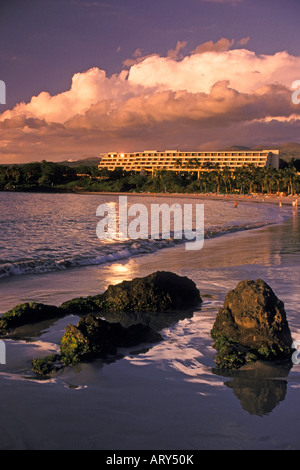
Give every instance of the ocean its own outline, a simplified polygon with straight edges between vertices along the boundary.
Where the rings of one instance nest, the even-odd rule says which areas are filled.
[[[98,206],[109,203],[118,210],[119,200],[117,195],[42,194],[1,192],[0,197],[0,279],[9,276],[29,274],[38,274],[83,266],[96,265],[153,252],[162,248],[173,246],[181,240],[162,239],[136,240],[118,238],[111,240],[99,239],[95,231],[100,218],[96,216]],[[234,231],[248,229],[279,222],[285,218],[285,211],[271,206],[263,207],[257,204],[249,204],[246,211],[241,207],[235,208],[232,202],[205,201],[205,235],[210,238]],[[177,198],[144,196],[127,196],[128,208],[136,204],[143,204],[150,213],[151,204],[172,205]],[[189,204],[193,207],[204,202],[201,198],[186,198],[181,200],[180,207]]]
[[[300,249],[298,212],[289,207],[256,203],[246,200],[235,208],[232,201],[202,200],[198,198],[156,197],[155,202],[204,203],[206,240],[200,251],[187,251],[184,243],[145,240],[105,243],[96,237],[96,209],[100,203],[117,201],[117,196],[98,195],[0,193],[1,209],[0,278],[1,313],[19,303],[33,300],[56,305],[74,297],[104,292],[108,285],[146,275],[157,270],[172,271],[193,279],[200,291],[204,303],[191,316],[174,322],[162,329],[163,342],[121,350],[117,357],[64,369],[51,379],[39,380],[31,373],[31,359],[59,351],[59,343],[67,323],[77,324],[78,317],[71,315],[52,323],[47,322],[24,329],[22,340],[5,340],[7,361],[0,365],[1,420],[0,427],[0,449],[11,449],[190,450],[215,449],[299,449],[299,406],[300,370],[297,364],[290,370],[261,365],[227,376],[217,372],[214,367],[215,351],[212,347],[210,332],[218,310],[223,304],[226,293],[244,279],[264,279],[284,303],[293,338],[300,341],[299,299]],[[127,196],[130,203],[152,204],[153,196]]]

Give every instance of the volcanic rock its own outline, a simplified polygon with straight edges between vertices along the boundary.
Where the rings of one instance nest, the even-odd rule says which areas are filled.
[[[202,300],[198,289],[193,281],[186,277],[183,277],[171,272],[158,271],[142,278],[136,278],[130,281],[125,281],[116,285],[110,285],[104,293],[96,296],[82,297],[66,302],[60,306],[69,313],[91,313],[100,312],[105,314],[105,312],[149,312],[167,312],[191,309],[201,304]]]
[[[292,339],[283,302],[279,300],[269,285],[259,278],[257,281],[249,280],[241,281],[236,288],[229,292],[226,296],[223,308],[219,309],[211,334],[215,340],[214,347],[218,352],[216,359],[217,368],[238,368],[248,362],[254,362],[258,359],[267,360],[290,359],[292,352]]]
[[[103,358],[109,355],[116,354],[118,348],[135,346],[141,343],[152,343],[159,342],[162,338],[160,334],[154,331],[149,326],[138,324],[125,328],[119,323],[111,323],[90,314],[81,318],[76,326],[71,324],[66,327],[64,336],[61,339],[61,358],[65,365],[75,364],[80,362],[97,358]]]

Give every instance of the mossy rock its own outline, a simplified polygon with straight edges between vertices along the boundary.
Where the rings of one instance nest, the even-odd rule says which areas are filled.
[[[150,343],[159,342],[162,338],[159,334],[155,332],[148,326],[139,324],[125,328],[119,323],[111,323],[90,314],[81,318],[77,326],[72,325],[68,325],[65,330],[65,334],[61,339],[61,358],[64,364],[68,365],[91,360],[97,358],[103,358],[116,353],[118,348],[134,346],[145,342]]]
[[[97,313],[110,314],[119,312],[123,314],[142,313],[164,313],[188,310],[196,307],[200,305],[202,301],[199,291],[193,281],[186,277],[183,277],[171,272],[158,271],[145,277],[138,278],[115,285],[110,285],[104,293],[94,296],[76,298],[62,304],[60,308],[64,309],[67,313],[80,314]]]
[[[60,356],[56,354],[52,354],[42,358],[34,359],[32,362],[32,370],[37,374],[42,377],[49,376],[57,372],[63,365],[60,361]]]
[[[237,343],[220,334],[219,335],[215,334],[215,341],[213,347],[217,350],[217,354],[215,359],[216,367],[219,369],[237,369],[246,364],[255,362],[259,359],[259,355],[255,351],[250,349],[251,348],[244,347]]]
[[[80,297],[69,300],[60,305],[60,308],[64,310],[66,314],[70,313],[71,314],[81,315],[85,315],[89,313],[99,312],[100,310],[99,305],[94,301],[92,296],[87,296],[89,297]]]
[[[114,286],[109,286],[102,298],[98,299],[102,308],[115,311],[121,311],[166,312],[182,310],[197,307],[202,301],[199,291],[193,281],[186,277],[183,277],[171,272],[161,272],[159,271],[142,278],[137,278],[130,281],[125,281]]]
[[[93,312],[166,312],[175,311],[193,308],[199,305],[202,301],[199,291],[194,282],[190,279],[171,272],[158,271],[148,276],[134,279],[130,281],[124,281],[119,284],[109,286],[103,294],[87,297],[80,297],[64,303],[61,308],[67,309],[69,313]]]
[[[218,352],[216,359],[216,365],[220,368],[238,368],[249,361],[262,360],[274,360],[290,358],[292,353],[292,339],[283,302],[279,300],[269,285],[259,278],[257,281],[248,280],[240,282],[235,289],[229,292],[226,296],[223,308],[220,308],[210,335],[215,339],[214,347]]]
[[[58,307],[34,302],[29,302],[27,303],[19,304],[12,309],[5,313],[0,317],[0,334],[5,335],[9,334],[12,330],[18,327],[28,324],[36,323],[45,320],[49,319],[58,318],[66,314],[64,311]]]
[[[68,325],[65,329],[65,333],[61,339],[61,352],[62,360],[66,365],[79,363],[83,359],[88,357],[92,352],[92,347],[89,341],[84,335],[79,328],[74,325]]]

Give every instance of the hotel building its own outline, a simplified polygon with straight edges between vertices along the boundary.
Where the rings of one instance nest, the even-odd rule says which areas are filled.
[[[99,165],[100,170],[104,168],[111,170],[119,168],[129,172],[141,172],[155,174],[159,171],[173,171],[183,173],[197,173],[199,178],[200,173],[218,168],[222,171],[225,167],[233,171],[241,167],[252,164],[257,167],[272,167],[279,168],[279,150],[272,150],[218,151],[203,151],[185,152],[174,150],[167,150],[162,152],[154,150],[147,150],[149,151],[130,153],[117,153],[111,152],[103,155]]]

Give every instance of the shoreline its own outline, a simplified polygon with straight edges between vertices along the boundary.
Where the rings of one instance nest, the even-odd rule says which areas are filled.
[[[245,195],[237,194],[239,195],[227,194],[205,193],[150,193],[128,192],[103,192],[84,191],[73,193],[79,195],[104,195],[125,196],[158,197],[169,197],[190,198],[194,198],[211,200],[240,202],[257,203],[266,203],[279,205],[281,201],[282,205],[293,205],[293,201],[298,201],[300,197],[299,195],[280,196],[278,195],[265,195],[257,194]]]
[[[259,194],[261,193],[243,194],[228,194],[206,193],[175,193],[165,192],[161,193],[141,192],[134,192],[94,191],[61,191],[56,189],[51,191],[0,191],[0,195],[2,193],[47,194],[63,194],[86,195],[96,195],[107,196],[111,195],[116,196],[127,196],[150,197],[156,198],[157,197],[172,198],[176,197],[183,198],[194,198],[210,200],[257,203],[265,203],[274,204],[293,205],[294,200],[298,206],[298,198],[300,204],[300,195],[297,194],[293,195]]]

